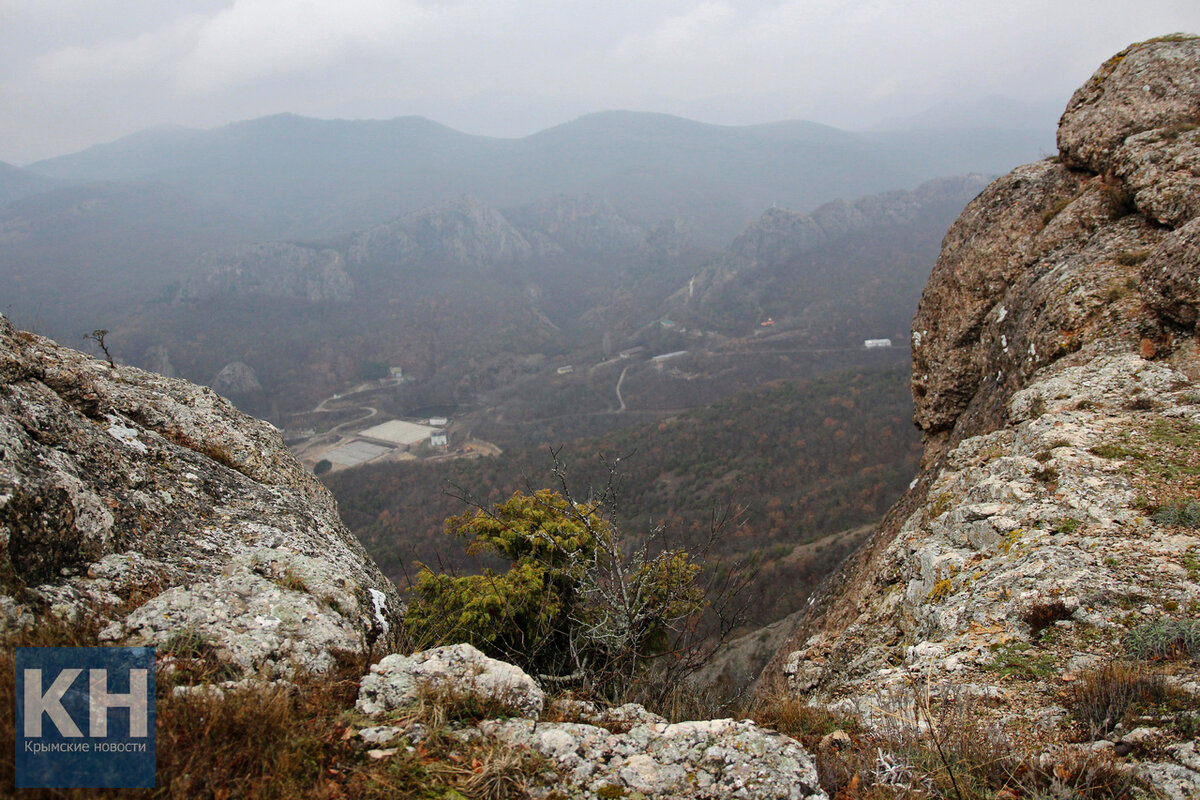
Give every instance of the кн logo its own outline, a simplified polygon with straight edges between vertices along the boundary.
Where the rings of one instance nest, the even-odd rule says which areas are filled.
[[[15,648],[16,725],[15,784],[17,788],[51,787],[126,788],[155,787],[155,692],[154,648]]]

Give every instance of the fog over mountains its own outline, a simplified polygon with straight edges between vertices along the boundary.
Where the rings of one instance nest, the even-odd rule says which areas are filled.
[[[609,205],[617,215],[647,230],[669,218],[703,247],[722,248],[771,206],[805,213],[830,200],[911,188],[930,178],[973,172],[996,174],[1053,148],[1050,130],[972,130],[958,121],[940,128],[917,129],[922,120],[904,122],[905,130],[853,133],[801,120],[740,127],[710,125],[668,115],[617,111],[589,115],[520,139],[470,136],[418,116],[383,120],[319,120],[284,113],[207,130],[176,127],[154,129],[21,168],[0,163],[0,277],[6,284],[5,310],[16,321],[58,337],[76,337],[83,328],[112,327],[128,305],[170,295],[204,252],[254,242],[287,240],[322,244],[467,195],[490,207],[508,211],[559,196],[588,196]]]
[[[521,205],[558,193],[606,196],[620,212],[645,220],[678,215],[722,242],[773,203],[804,212],[827,200],[913,186],[928,178],[970,172],[999,172],[1054,145],[1050,130],[974,130],[956,127],[861,134],[801,121],[739,127],[716,126],[661,114],[616,111],[590,115],[518,140],[466,135],[421,117],[355,121],[310,119],[284,113],[204,131],[184,128],[159,128],[29,166],[30,174],[74,181],[149,181],[169,184],[194,196],[225,205],[253,218],[274,238],[330,236],[364,228],[459,194],[469,194],[497,207]]]

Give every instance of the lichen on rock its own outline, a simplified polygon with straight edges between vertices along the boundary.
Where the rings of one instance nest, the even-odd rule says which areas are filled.
[[[96,617],[108,642],[168,646],[183,633],[204,638],[212,652],[240,671],[281,675],[299,669],[320,671],[332,665],[337,650],[385,653],[395,648],[400,602],[395,590],[340,521],[332,497],[285,448],[277,429],[243,414],[209,389],[125,366],[115,367],[13,327],[0,316],[0,535],[5,626],[23,625],[48,612],[71,619]]]
[[[1176,36],[1133,45],[1106,63],[1072,99],[1059,126],[1060,157],[1021,167],[992,183],[951,226],[912,325],[915,421],[925,434],[923,470],[871,540],[816,597],[763,679],[875,726],[897,714],[911,718],[920,699],[968,698],[974,714],[994,720],[1034,747],[1048,748],[1078,738],[1078,716],[1058,704],[1074,681],[1103,664],[1130,658],[1147,675],[1155,668],[1135,643],[1141,632],[1194,619],[1200,611],[1200,529],[1183,521],[1200,503],[1200,338],[1200,252],[1197,223],[1200,161],[1200,38]],[[1200,777],[1177,738],[1191,722],[1165,711],[1151,747],[1146,735],[1110,718],[1089,735],[1108,737],[1085,747],[1146,753],[1134,770],[1167,796],[1184,796]],[[1200,661],[1185,658],[1172,667],[1171,690],[1184,706],[1200,704]]]

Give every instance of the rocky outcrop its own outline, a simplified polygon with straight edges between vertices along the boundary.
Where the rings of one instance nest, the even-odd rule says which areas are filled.
[[[517,667],[488,657],[468,643],[435,648],[407,656],[396,654],[390,655],[371,667],[370,673],[362,680],[356,707],[363,714],[378,715],[394,709],[402,709],[417,702],[422,692],[469,696],[497,705],[518,715],[536,719],[543,710],[545,694],[535,681]]]
[[[499,212],[468,196],[457,200],[437,205],[405,216],[393,222],[374,227],[354,237],[347,250],[347,259],[351,265],[386,265],[390,267],[405,265],[444,265],[468,267],[477,269],[528,262],[535,254],[535,247]]]
[[[419,742],[428,730],[407,711],[424,698],[497,709],[494,718],[459,728],[454,734],[464,742],[531,751],[546,759],[545,768],[529,782],[528,791],[531,798],[567,797],[591,800],[608,797],[677,798],[681,800],[716,800],[730,797],[751,800],[824,800],[813,758],[798,742],[750,722],[721,719],[671,724],[633,703],[602,712],[590,703],[563,698],[553,706],[553,714],[586,722],[541,721],[544,696],[534,681],[519,668],[488,658],[470,645],[462,644],[401,656],[387,656],[361,680],[357,710],[381,723],[357,731],[365,743],[385,746],[372,751],[374,758],[389,758]]]
[[[1170,37],[1133,46],[1105,64],[1072,99],[1059,125],[1060,156],[1019,168],[988,186],[950,229],[912,325],[915,421],[925,434],[924,469],[869,543],[815,599],[764,680],[876,723],[917,701],[916,685],[929,696],[971,698],[973,711],[1048,747],[1091,734],[1090,750],[1122,748],[1143,755],[1129,766],[1170,796],[1174,786],[1200,785],[1200,776],[1183,756],[1177,739],[1190,728],[1186,708],[1200,705],[1200,651],[1153,652],[1145,638],[1191,624],[1200,608],[1200,485],[1194,474],[1200,459],[1200,249],[1197,245],[1194,175],[1200,174],[1200,141],[1193,134],[1200,110],[1200,39]],[[1149,734],[1123,719],[1081,723],[1069,689],[1101,664],[1126,658],[1153,672],[1152,658],[1182,654],[1168,681],[1179,702],[1175,710],[1161,710]]]
[[[766,279],[773,272],[795,273],[818,285],[842,282],[848,277],[842,273],[851,266],[841,257],[836,273],[813,274],[812,256],[837,243],[853,237],[868,238],[903,229],[915,229],[936,219],[948,220],[987,185],[987,178],[980,174],[928,181],[911,191],[896,191],[864,197],[852,202],[837,200],[824,204],[808,215],[781,208],[771,208],[737,237],[722,257],[704,270],[668,301],[672,305],[696,308],[719,301],[720,293],[736,286],[735,292],[745,293],[747,283]],[[869,283],[873,276],[861,276],[863,283]],[[848,276],[851,281],[859,280],[860,276]],[[919,287],[922,275],[915,278]],[[818,293],[826,289],[814,287]]]
[[[949,232],[913,323],[915,420],[926,433],[932,455],[949,442],[1003,424],[1002,404],[1040,369],[1090,342],[1150,339],[1154,347],[1171,347],[1173,325],[1193,327],[1199,294],[1194,279],[1193,219],[1200,159],[1200,46],[1196,39],[1170,37],[1133,46],[1110,60],[1073,96],[1059,126],[1060,157],[1019,168],[993,184],[969,206]],[[1143,301],[1154,314],[1137,313]]]
[[[253,674],[282,675],[300,669],[320,671],[334,664],[338,650],[387,652],[396,647],[400,604],[394,589],[339,520],[332,497],[286,449],[276,428],[243,414],[209,389],[124,366],[115,367],[17,329],[0,320],[0,624],[19,627],[47,613],[73,620],[96,620],[107,643],[155,644],[164,652],[201,649],[234,668]]]
[[[589,197],[572,197],[561,195],[525,206],[509,214],[512,221],[523,229],[534,231],[543,235],[564,249],[595,254],[611,254],[636,248],[646,240],[646,232],[617,213],[609,202]]]
[[[266,297],[302,300],[309,303],[344,302],[354,296],[354,282],[346,272],[343,257],[336,250],[312,248],[288,243],[273,242],[250,244],[204,254],[192,267],[190,276],[175,294],[176,303],[216,297]]]
[[[480,732],[512,744],[525,745],[549,759],[563,775],[563,783],[572,788],[572,797],[590,800],[607,797],[677,798],[681,800],[722,800],[729,797],[750,800],[826,800],[812,756],[795,740],[763,728],[748,720],[717,719],[670,724],[652,723],[635,726],[626,733],[614,733],[596,726],[574,723],[537,723],[527,720],[493,721],[480,724]],[[549,797],[553,787],[548,787],[534,797]]]
[[[821,246],[834,239],[855,233],[867,227],[890,223],[911,223],[930,205],[945,202],[946,198],[971,197],[986,186],[986,178],[980,174],[926,182],[912,191],[898,191],[864,197],[852,202],[836,200],[821,206],[809,214],[802,214],[779,208],[768,209],[757,223],[748,227],[732,244],[730,251],[752,263],[785,261]]]
[[[230,397],[235,399],[260,395],[263,393],[263,388],[254,370],[242,361],[235,361],[226,365],[216,373],[211,382],[212,388],[224,396]]]

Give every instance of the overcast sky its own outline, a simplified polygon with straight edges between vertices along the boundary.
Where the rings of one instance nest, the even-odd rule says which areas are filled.
[[[725,125],[800,118],[855,129],[965,98],[1011,97],[1033,107],[1061,109],[1072,91],[1106,58],[1130,42],[1175,31],[1200,32],[1200,2],[1190,0],[616,0],[0,0],[0,160],[21,165],[164,123],[204,127],[285,111],[320,117],[383,118],[418,113],[470,133],[518,137],[592,111],[618,108],[667,112]]]

